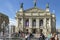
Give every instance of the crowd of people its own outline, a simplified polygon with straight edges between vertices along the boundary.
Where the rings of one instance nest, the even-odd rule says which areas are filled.
[[[49,33],[47,37],[46,38],[42,32],[42,30],[40,30],[40,34],[38,40],[59,40],[58,35],[59,34],[53,33]],[[19,32],[19,35],[16,36],[24,37],[26,40],[32,40],[30,39],[35,37],[34,36],[31,32],[30,34],[28,31],[26,33],[22,32]]]
[[[47,38],[47,40],[59,40],[58,35],[59,34],[53,33],[51,34],[49,34]]]

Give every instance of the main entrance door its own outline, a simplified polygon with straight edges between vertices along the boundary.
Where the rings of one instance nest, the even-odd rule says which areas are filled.
[[[36,34],[34,33],[36,33],[36,29],[32,29],[32,33]]]

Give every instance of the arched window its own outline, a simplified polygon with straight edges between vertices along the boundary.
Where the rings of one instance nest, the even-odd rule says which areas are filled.
[[[43,26],[43,20],[40,20],[39,22],[39,26]]]
[[[29,19],[26,19],[25,22],[25,26],[29,26]]]
[[[37,20],[33,19],[32,24],[32,26],[36,26],[36,21]]]

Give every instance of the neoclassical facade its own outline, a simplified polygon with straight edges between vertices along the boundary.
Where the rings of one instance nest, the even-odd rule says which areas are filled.
[[[49,4],[46,5],[46,9],[44,10],[36,7],[36,3],[33,5],[35,6],[26,10],[23,9],[23,3],[21,3],[20,9],[21,10],[17,11],[16,15],[15,19],[16,17],[17,24],[15,28],[16,33],[17,32],[21,31],[26,32],[28,30],[30,32],[35,34],[36,33],[40,33],[41,28],[42,29],[44,34],[44,35],[48,35],[47,34],[52,32],[56,32],[56,18],[55,14],[51,13],[49,10]]]

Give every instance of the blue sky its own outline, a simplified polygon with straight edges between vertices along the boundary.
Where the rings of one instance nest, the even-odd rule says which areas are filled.
[[[0,0],[0,12],[1,12],[9,16],[10,19],[13,19],[15,18],[16,12],[17,11],[20,9],[20,5],[23,1],[24,5],[24,8],[25,10],[29,8],[32,8],[34,4],[33,1],[35,0]],[[45,9],[46,8],[46,4],[49,3],[50,11],[50,12],[54,12],[52,11],[54,10],[56,17],[56,27],[59,28],[60,28],[60,17],[59,19],[60,15],[60,0],[37,0],[37,7],[40,8]],[[14,21],[15,20],[13,20],[13,21]]]

